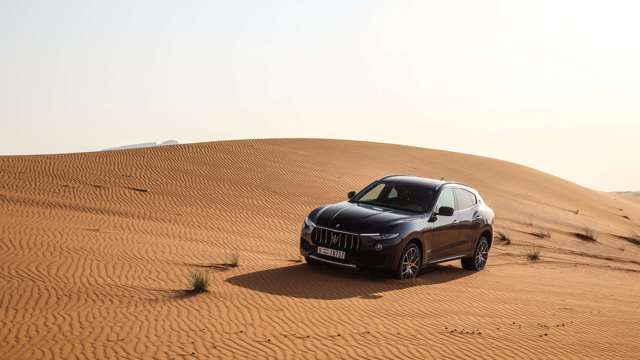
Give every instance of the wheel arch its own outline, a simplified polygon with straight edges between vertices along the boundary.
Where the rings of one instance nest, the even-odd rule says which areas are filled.
[[[417,246],[420,252],[421,257],[423,264],[425,257],[425,252],[424,245],[421,239],[416,235],[414,236],[410,236],[405,239],[409,240],[402,241],[401,245],[393,258],[392,267],[390,268],[396,270],[400,264],[400,259],[404,250],[408,246],[413,243]]]
[[[479,241],[482,237],[486,237],[488,241],[489,247],[490,248],[491,248],[493,240],[493,229],[490,227],[484,227],[486,228],[482,229],[480,236],[479,236],[477,241]]]
[[[424,254],[425,252],[423,243],[420,239],[416,237],[413,237],[406,243],[405,247],[412,243],[416,244],[421,253],[422,260],[424,260]]]

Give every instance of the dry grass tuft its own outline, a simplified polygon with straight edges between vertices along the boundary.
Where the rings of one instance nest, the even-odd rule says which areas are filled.
[[[550,238],[551,236],[550,232],[546,231],[535,231],[537,232],[532,232],[531,235],[532,235],[539,238],[544,239],[546,238]]]
[[[202,293],[208,291],[209,275],[208,271],[198,270],[194,270],[190,275],[190,281],[191,289],[190,291],[194,293]]]
[[[532,248],[527,254],[527,259],[530,261],[534,262],[540,260],[541,254],[541,252],[536,248]]]
[[[640,235],[635,234],[630,237],[622,237],[622,238],[631,243],[635,245],[636,245],[640,246]]]
[[[584,233],[585,237],[590,240],[595,241],[597,240],[597,237],[594,231],[590,229],[586,228]]]
[[[239,260],[240,256],[238,252],[235,252],[229,256],[228,260],[225,264],[226,266],[231,267],[235,267],[239,266]]]
[[[586,227],[582,233],[575,233],[575,236],[582,240],[596,242],[597,240],[597,236],[593,230]]]
[[[511,240],[509,236],[509,235],[504,232],[498,232],[497,235],[498,239],[503,242],[504,242],[505,245],[507,245],[511,244]]]

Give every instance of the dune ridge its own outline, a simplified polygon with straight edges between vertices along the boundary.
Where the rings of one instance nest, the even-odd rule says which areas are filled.
[[[640,234],[640,204],[616,194],[594,191],[530,168],[489,158],[398,145],[317,139],[227,141],[78,154],[0,157],[0,359],[67,358],[281,358],[456,358],[473,356],[488,359],[591,358],[604,359],[637,358],[640,353],[635,334],[640,327],[640,245],[630,241]],[[407,174],[460,181],[476,187],[496,212],[496,229],[509,235],[510,244],[495,238],[487,270],[480,273],[465,272],[455,262],[435,267],[413,282],[401,282],[369,274],[310,268],[298,262],[298,231],[303,218],[316,205],[344,200],[347,191],[357,189],[386,174]],[[192,269],[210,269],[210,292],[196,296],[184,291]],[[215,266],[234,254],[240,255],[240,266],[227,269]],[[542,250],[542,260],[533,264],[524,256],[533,247]],[[596,234],[594,242],[579,236],[589,229]]]

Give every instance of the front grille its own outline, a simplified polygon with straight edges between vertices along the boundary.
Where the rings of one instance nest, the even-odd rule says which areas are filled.
[[[335,249],[342,250],[357,251],[360,246],[360,236],[357,234],[349,233],[320,227],[316,227],[313,231],[312,236],[313,242],[318,245]]]

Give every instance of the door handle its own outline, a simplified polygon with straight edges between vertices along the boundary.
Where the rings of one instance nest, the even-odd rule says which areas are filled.
[[[453,224],[458,223],[458,220],[456,219],[454,219],[452,223],[455,223]]]

